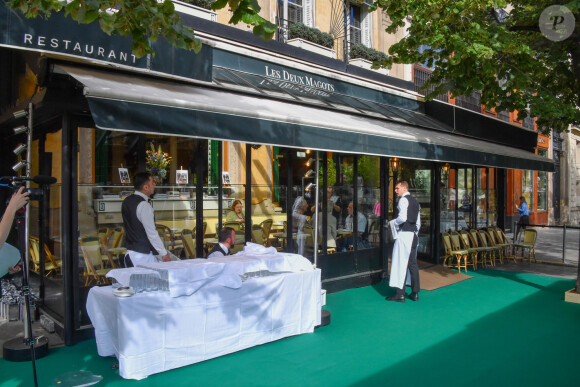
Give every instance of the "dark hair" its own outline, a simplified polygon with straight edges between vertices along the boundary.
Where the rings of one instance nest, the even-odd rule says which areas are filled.
[[[521,201],[526,202],[526,200],[524,196],[521,196],[520,199]]]
[[[148,172],[139,172],[135,174],[133,178],[134,188],[139,191],[143,188],[143,185],[147,183],[152,175]]]
[[[230,237],[235,230],[233,228],[229,227],[225,227],[220,230],[219,229],[218,237],[218,241],[223,243],[224,242]]]
[[[409,188],[407,181],[400,181],[395,185],[399,185],[404,188],[408,190],[408,186]]]

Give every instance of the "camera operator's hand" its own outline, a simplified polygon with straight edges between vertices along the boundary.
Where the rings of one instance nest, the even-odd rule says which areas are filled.
[[[10,200],[0,223],[0,249],[7,238],[17,211],[22,207],[28,203],[29,197],[29,192],[23,193],[24,187],[20,187],[18,191],[14,193]]]
[[[14,213],[22,207],[28,204],[29,198],[29,192],[24,192],[22,191],[26,188],[23,186],[19,188],[17,192],[13,194],[7,207],[6,211],[8,214],[8,211],[13,211]]]

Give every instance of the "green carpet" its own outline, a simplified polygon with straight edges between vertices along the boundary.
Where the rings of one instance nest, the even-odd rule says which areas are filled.
[[[469,273],[473,279],[432,291],[420,292],[420,302],[390,303],[383,299],[390,292],[384,284],[327,295],[327,308],[332,314],[332,324],[318,329],[314,333],[285,339],[205,362],[155,375],[141,381],[127,381],[120,378],[117,371],[110,368],[114,358],[99,358],[93,339],[71,347],[58,348],[37,363],[40,385],[46,386],[63,373],[83,369],[104,377],[99,386],[137,385],[142,386],[394,386],[578,386],[577,354],[580,347],[580,305],[563,302],[564,292],[574,286],[572,280],[518,273],[486,270]],[[0,360],[0,386],[32,386],[30,363],[13,363]]]

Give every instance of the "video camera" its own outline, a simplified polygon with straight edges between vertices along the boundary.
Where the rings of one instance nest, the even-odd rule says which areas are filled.
[[[0,180],[9,180],[10,182],[8,186],[12,188],[16,192],[20,187],[24,185],[26,181],[32,181],[40,185],[46,185],[53,184],[57,182],[56,178],[49,176],[40,175],[33,177],[7,176],[0,177]],[[24,189],[23,192],[30,192],[29,199],[38,201],[42,199],[43,195],[43,190],[40,188],[32,188],[28,189]]]

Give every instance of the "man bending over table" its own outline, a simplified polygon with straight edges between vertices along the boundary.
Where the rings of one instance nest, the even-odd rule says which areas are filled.
[[[214,246],[206,258],[216,258],[228,255],[230,255],[229,250],[234,246],[236,237],[234,228],[226,227],[220,230],[218,234],[218,239],[219,243]]]

